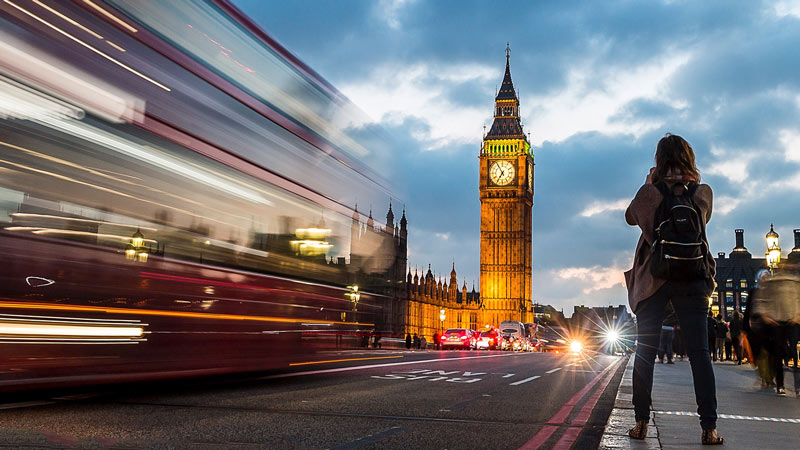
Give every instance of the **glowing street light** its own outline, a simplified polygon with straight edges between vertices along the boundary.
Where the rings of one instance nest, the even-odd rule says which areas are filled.
[[[440,313],[439,317],[441,322],[441,330],[443,333],[443,324],[446,318],[446,313],[445,309],[440,309]]]
[[[139,229],[138,229],[132,236],[130,241],[125,250],[126,259],[133,261],[137,260],[143,263],[147,262],[149,254],[144,245],[145,238]]]
[[[779,245],[779,235],[775,232],[772,224],[771,223],[770,230],[766,235],[766,241],[767,247],[765,255],[766,255],[766,263],[770,270],[774,269],[779,265],[781,258],[781,249]]]
[[[347,286],[351,291],[346,293],[345,296],[349,297],[351,301],[353,304],[353,311],[357,311],[357,306],[360,299],[359,286],[355,285],[351,286]]]

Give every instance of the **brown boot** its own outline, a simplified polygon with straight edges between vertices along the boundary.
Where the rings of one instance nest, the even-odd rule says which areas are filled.
[[[703,430],[702,434],[702,438],[701,440],[703,445],[723,445],[724,439],[720,437],[716,429],[709,429],[707,430]]]
[[[636,425],[632,428],[628,430],[628,434],[631,438],[640,440],[644,440],[647,436],[648,424],[648,420],[641,420],[636,422]]]

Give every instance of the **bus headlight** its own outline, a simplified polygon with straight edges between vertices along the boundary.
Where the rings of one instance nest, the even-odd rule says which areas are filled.
[[[619,339],[619,335],[617,331],[615,330],[610,330],[606,333],[605,337],[606,341],[610,343],[616,343]]]
[[[583,347],[581,343],[578,341],[572,341],[570,344],[570,348],[572,352],[577,353],[581,352]]]

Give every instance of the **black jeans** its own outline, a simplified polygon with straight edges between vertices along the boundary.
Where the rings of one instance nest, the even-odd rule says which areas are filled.
[[[638,304],[636,310],[638,343],[635,356],[633,378],[633,400],[636,420],[649,420],[653,379],[654,363],[667,302],[671,301],[677,314],[691,365],[695,394],[702,429],[716,429],[717,412],[717,404],[715,388],[715,379],[708,346],[707,314],[708,304],[704,284],[692,283],[690,285],[668,282],[653,295]]]

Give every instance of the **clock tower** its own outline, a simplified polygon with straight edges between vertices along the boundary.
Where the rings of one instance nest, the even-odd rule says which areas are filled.
[[[480,153],[479,187],[481,206],[480,289],[483,311],[481,324],[499,325],[504,320],[532,321],[531,305],[533,172],[534,162],[530,144],[523,131],[519,116],[519,102],[510,74],[510,49],[507,45],[505,73],[501,87],[495,99],[494,118],[492,126],[484,137]]]

